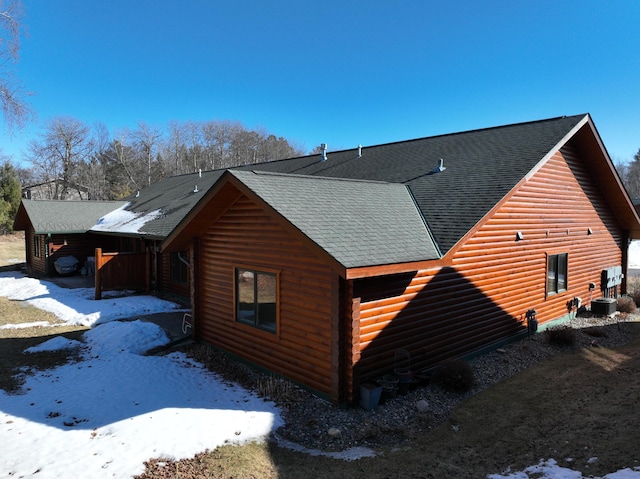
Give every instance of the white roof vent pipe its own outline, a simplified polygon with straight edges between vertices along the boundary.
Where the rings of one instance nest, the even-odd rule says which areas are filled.
[[[320,144],[322,152],[321,161],[326,161],[327,159],[327,144],[325,143]]]
[[[444,165],[444,160],[442,159],[440,159],[438,163],[438,166],[431,170],[430,174],[433,174],[441,172],[445,170],[446,168]]]
[[[358,146],[358,157],[361,157],[362,155],[362,146],[360,143]]]

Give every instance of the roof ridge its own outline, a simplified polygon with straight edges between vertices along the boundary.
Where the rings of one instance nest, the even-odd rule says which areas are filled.
[[[445,133],[409,139],[386,142],[364,146],[364,144],[354,148],[348,148],[337,150],[332,150],[328,152],[333,154],[353,151],[357,151],[359,147],[363,149],[382,147],[384,146],[406,144],[430,139],[443,138],[459,135],[468,134],[507,128],[511,127],[522,126],[561,120],[561,119],[583,117],[590,115],[588,113],[573,115],[564,115],[536,120],[512,123],[503,125],[498,125],[455,132]],[[219,168],[170,176],[167,178],[177,178],[216,172],[233,171],[256,171],[250,168],[254,168],[266,165],[306,158],[320,157],[322,153],[315,153],[300,156],[270,160],[257,163],[253,163]]]
[[[124,199],[118,200],[83,200],[73,199],[69,200],[53,199],[34,199],[22,198],[22,201],[27,202],[39,203],[43,202],[50,203],[63,203],[67,204],[72,203],[95,204],[118,203],[123,202],[125,203],[129,201]]]
[[[252,173],[256,175],[273,176],[289,177],[319,180],[337,181],[353,183],[368,183],[380,185],[391,185],[395,184],[404,185],[400,182],[392,182],[376,180],[360,179],[355,179],[349,178],[309,175],[294,173],[287,173],[271,171],[257,170],[228,170],[232,173],[240,172],[243,173]]]
[[[408,139],[375,144],[365,146],[361,145],[361,149],[380,147],[399,144],[408,143],[426,140],[460,135],[507,128],[556,121],[568,118],[581,118],[590,114],[588,113],[573,115],[565,115],[529,121],[517,122],[501,125],[497,125],[454,132],[445,133]],[[315,153],[296,157],[268,161],[262,163],[274,163],[284,161],[289,161],[294,159],[320,157],[322,153]],[[357,151],[359,147],[328,151],[327,153],[342,153],[352,151]]]

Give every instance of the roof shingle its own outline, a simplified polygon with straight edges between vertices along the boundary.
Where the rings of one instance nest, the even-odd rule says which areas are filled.
[[[231,173],[309,238],[332,256],[346,268],[400,263],[436,259],[440,257],[439,253],[407,187],[399,184],[258,172],[235,171]]]

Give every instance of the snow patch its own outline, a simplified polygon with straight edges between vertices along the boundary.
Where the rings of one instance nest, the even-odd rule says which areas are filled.
[[[74,289],[62,288],[50,282],[25,277],[21,273],[12,272],[8,273],[0,273],[0,295],[7,297],[11,300],[24,301],[35,307],[52,313],[65,323],[73,325],[91,326],[119,319],[180,309],[178,304],[163,300],[152,296],[140,295],[119,296],[123,292],[108,292],[102,300],[94,300],[95,292],[93,288],[78,288]]]
[[[136,213],[127,210],[131,203],[128,203],[100,218],[95,226],[91,228],[91,231],[129,233],[138,233],[143,226],[147,223],[162,217],[163,215],[162,211],[158,209],[147,213]]]
[[[560,479],[586,479],[581,472],[560,466],[553,458],[546,460],[542,460],[536,465],[527,467],[522,471],[514,472],[510,472],[504,475],[498,474],[493,474],[487,475],[487,479]],[[640,466],[633,469],[628,468],[611,473],[601,478],[597,478],[590,475],[585,477],[596,479],[640,479]]]
[[[0,329],[24,329],[34,327],[44,327],[57,326],[52,324],[47,321],[37,321],[37,322],[10,324],[0,325]]]
[[[132,477],[144,472],[144,461],[157,457],[179,460],[225,444],[262,440],[283,423],[279,411],[273,403],[264,400],[238,386],[229,384],[198,363],[178,352],[163,356],[143,356],[145,349],[168,341],[164,331],[155,324],[138,320],[131,322],[115,321],[100,325],[85,333],[81,360],[27,377],[20,395],[9,395],[0,389],[0,450],[12,452],[0,461],[0,477],[31,477],[35,474],[42,479],[65,477],[88,477],[99,479]]]
[[[42,343],[36,346],[31,347],[24,350],[24,353],[34,353],[46,351],[56,351],[75,348],[81,345],[82,343],[76,340],[71,340],[66,338],[62,336],[58,336]]]
[[[367,457],[375,457],[376,453],[371,449],[364,447],[354,447],[343,451],[333,452],[329,452],[316,449],[310,449],[296,443],[284,439],[274,433],[273,435],[278,446],[294,451],[316,456],[329,457],[335,459],[347,461],[352,461]]]

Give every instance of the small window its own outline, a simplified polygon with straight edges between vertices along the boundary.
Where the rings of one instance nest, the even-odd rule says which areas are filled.
[[[236,321],[245,324],[270,332],[275,333],[277,324],[277,274],[241,268],[235,268],[235,285]]]
[[[561,253],[563,254],[548,255],[547,262],[547,295],[551,295],[566,291],[568,286],[568,253]]]
[[[188,267],[185,261],[186,261],[187,253],[183,251],[179,252],[172,252],[170,256],[170,278],[171,282],[181,284],[187,284],[188,280]],[[180,256],[186,260],[184,261],[181,260]]]
[[[40,257],[41,255],[41,237],[38,235],[34,235],[33,240],[33,249],[34,247],[33,256],[36,257]]]

